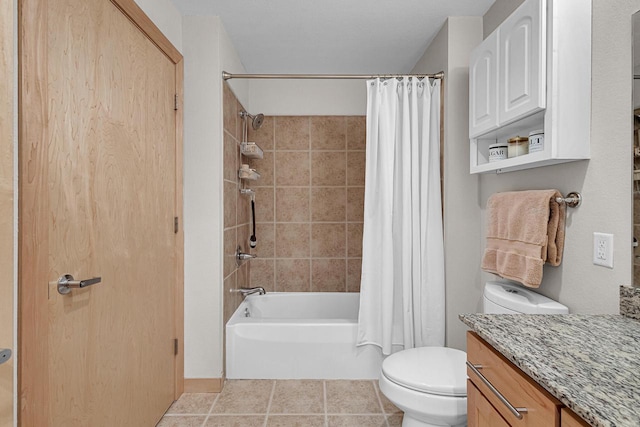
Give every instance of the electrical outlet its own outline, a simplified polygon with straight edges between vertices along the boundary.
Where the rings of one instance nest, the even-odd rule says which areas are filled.
[[[613,268],[613,234],[594,232],[593,234],[594,238],[593,247],[593,264],[611,268]]]

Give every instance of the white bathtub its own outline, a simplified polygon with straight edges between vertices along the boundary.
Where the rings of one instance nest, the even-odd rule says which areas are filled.
[[[380,350],[373,346],[356,347],[357,319],[359,303],[359,293],[304,293],[271,293],[248,296],[238,308],[226,325],[226,377],[232,379],[376,379],[379,375],[382,358]]]

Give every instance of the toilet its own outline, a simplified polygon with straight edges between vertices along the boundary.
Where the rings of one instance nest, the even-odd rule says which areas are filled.
[[[380,390],[388,399],[404,412],[402,427],[457,426],[466,426],[467,416],[466,377],[466,353],[457,349],[442,347],[420,347],[405,350],[392,354],[383,361],[379,381]],[[508,314],[522,313],[531,314],[561,314],[568,313],[567,307],[555,301],[510,282],[487,282],[484,288],[483,313]]]

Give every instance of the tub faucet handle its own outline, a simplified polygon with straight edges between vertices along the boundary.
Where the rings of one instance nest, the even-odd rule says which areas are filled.
[[[242,249],[239,245],[236,250],[236,263],[239,267],[242,261],[253,259],[257,257],[255,254],[246,253],[242,252]]]

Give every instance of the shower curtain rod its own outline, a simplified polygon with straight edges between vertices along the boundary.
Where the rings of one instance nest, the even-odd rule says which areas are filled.
[[[223,79],[226,80],[237,78],[248,79],[364,79],[387,78],[412,77],[425,77],[439,79],[444,79],[444,71],[433,74],[378,74],[370,75],[348,74],[264,74],[233,74],[223,71],[222,74]]]

